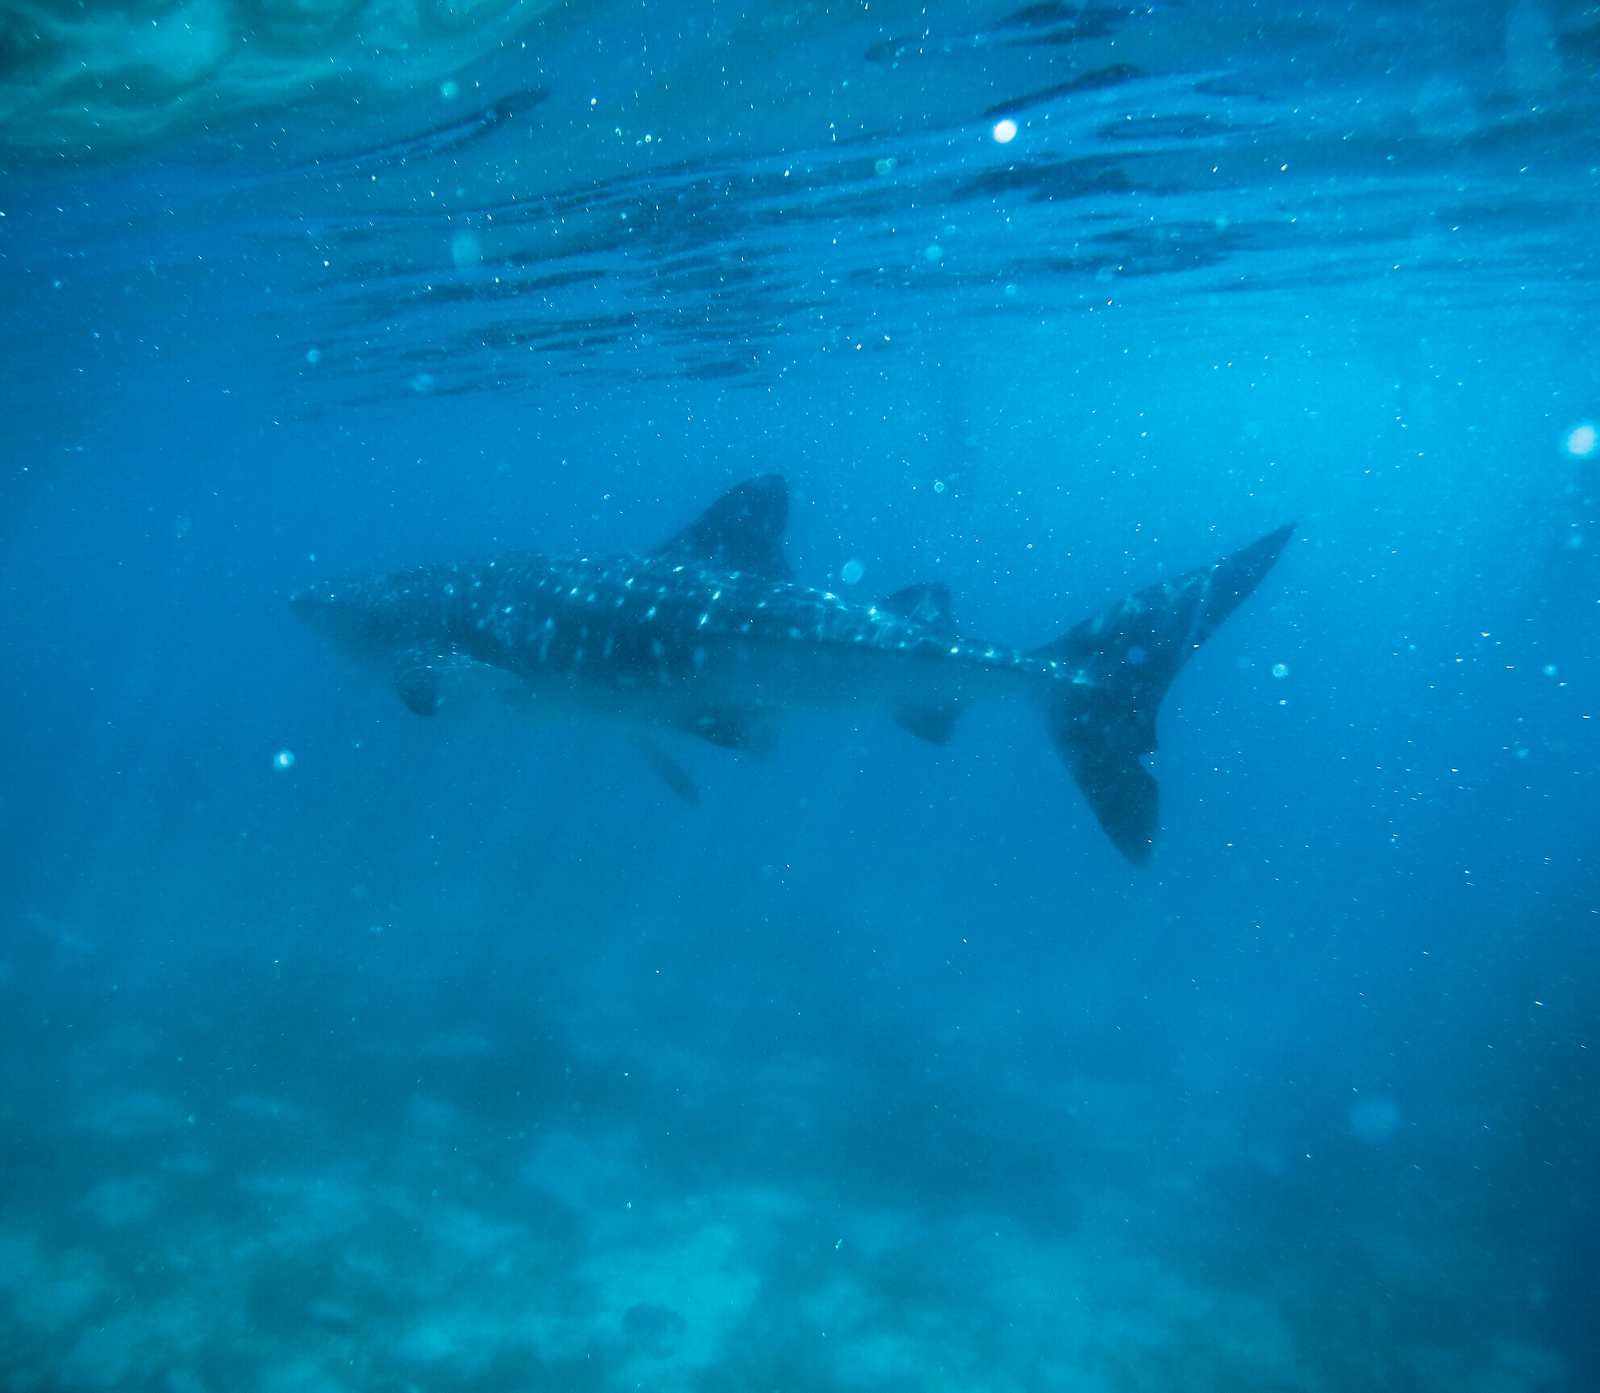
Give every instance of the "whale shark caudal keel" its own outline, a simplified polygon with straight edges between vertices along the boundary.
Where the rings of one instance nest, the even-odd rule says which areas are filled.
[[[1058,751],[1116,847],[1136,865],[1148,862],[1158,822],[1158,788],[1140,758],[1157,747],[1154,717],[1181,664],[1253,590],[1277,559],[1293,528],[1284,526],[1219,562],[1127,596],[1041,648],[1024,652],[960,635],[943,584],[918,584],[869,606],[795,583],[780,547],[789,505],[785,480],[769,475],[741,482],[668,543],[649,553],[590,557],[512,554],[477,565],[441,565],[305,588],[290,598],[294,613],[378,673],[419,716],[483,706],[519,716],[607,724],[626,734],[680,798],[699,801],[690,776],[655,742],[654,733],[671,729],[762,758],[773,753],[788,710],[799,707],[874,707],[919,738],[943,745],[966,704],[987,697],[1021,697],[1037,702]]]

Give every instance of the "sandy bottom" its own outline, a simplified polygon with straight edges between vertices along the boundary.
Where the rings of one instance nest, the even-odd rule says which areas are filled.
[[[314,1123],[294,1104],[243,1094],[217,1119],[191,1118],[174,1099],[136,1092],[99,1103],[79,1124],[99,1158],[125,1156],[128,1168],[68,1181],[54,1204],[6,1202],[0,1213],[0,1388],[328,1393],[361,1389],[956,1390],[1229,1390],[1280,1393],[1366,1386],[1448,1393],[1531,1393],[1562,1378],[1551,1355],[1491,1333],[1457,1346],[1391,1336],[1382,1355],[1329,1358],[1292,1283],[1254,1290],[1244,1281],[1199,1282],[1192,1267],[1129,1238],[1128,1195],[1088,1180],[1070,1233],[1044,1237],[1005,1209],[929,1212],[863,1202],[844,1176],[832,1190],[813,1184],[721,1184],[696,1192],[661,1180],[636,1134],[581,1127],[486,1134],[442,1100],[416,1097],[400,1133],[358,1155],[294,1162],[295,1138]],[[1425,1284],[1426,1254],[1404,1259]]]

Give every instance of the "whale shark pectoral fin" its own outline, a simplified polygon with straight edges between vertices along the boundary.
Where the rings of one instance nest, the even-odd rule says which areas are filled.
[[[640,732],[633,737],[633,744],[653,771],[658,774],[674,793],[687,804],[698,805],[700,801],[698,790],[691,776],[649,736]]]
[[[715,706],[688,713],[675,722],[679,729],[723,748],[737,750],[764,761],[775,753],[787,714],[779,708],[758,706]]]
[[[651,554],[661,558],[706,563],[718,569],[752,574],[770,580],[788,580],[793,574],[781,548],[788,513],[788,488],[782,476],[773,474],[750,479],[729,490],[691,524]]]
[[[412,649],[401,653],[396,660],[394,682],[395,690],[407,707],[416,714],[427,717],[435,716],[439,709],[441,685],[440,673],[436,663],[420,650]]]

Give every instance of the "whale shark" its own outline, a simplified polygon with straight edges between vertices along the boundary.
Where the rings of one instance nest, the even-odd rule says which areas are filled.
[[[872,708],[924,741],[946,744],[964,707],[989,698],[1021,698],[1039,707],[1054,746],[1116,849],[1138,866],[1150,861],[1159,821],[1159,791],[1142,758],[1156,749],[1157,708],[1181,666],[1262,581],[1293,533],[1291,523],[1216,562],[1128,595],[1043,646],[1024,651],[963,635],[952,616],[949,589],[940,583],[918,583],[868,605],[796,582],[781,547],[790,501],[785,479],[771,474],[739,482],[673,538],[647,552],[590,556],[515,553],[472,564],[450,563],[308,586],[291,595],[291,609],[338,648],[372,670],[420,717],[484,710],[545,722],[600,724],[625,735],[679,798],[699,801],[691,776],[657,742],[662,733],[679,732],[762,759],[773,755],[788,712],[802,708]]]

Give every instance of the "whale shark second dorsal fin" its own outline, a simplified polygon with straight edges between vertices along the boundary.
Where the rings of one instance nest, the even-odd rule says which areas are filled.
[[[945,585],[934,583],[924,583],[902,589],[879,602],[878,608],[903,618],[921,623],[941,635],[953,638],[958,632],[950,607],[950,592]]]
[[[719,570],[743,572],[772,580],[788,580],[793,574],[781,550],[788,511],[788,488],[783,476],[771,474],[746,480],[723,495],[686,528],[651,554],[662,558],[705,563]]]

